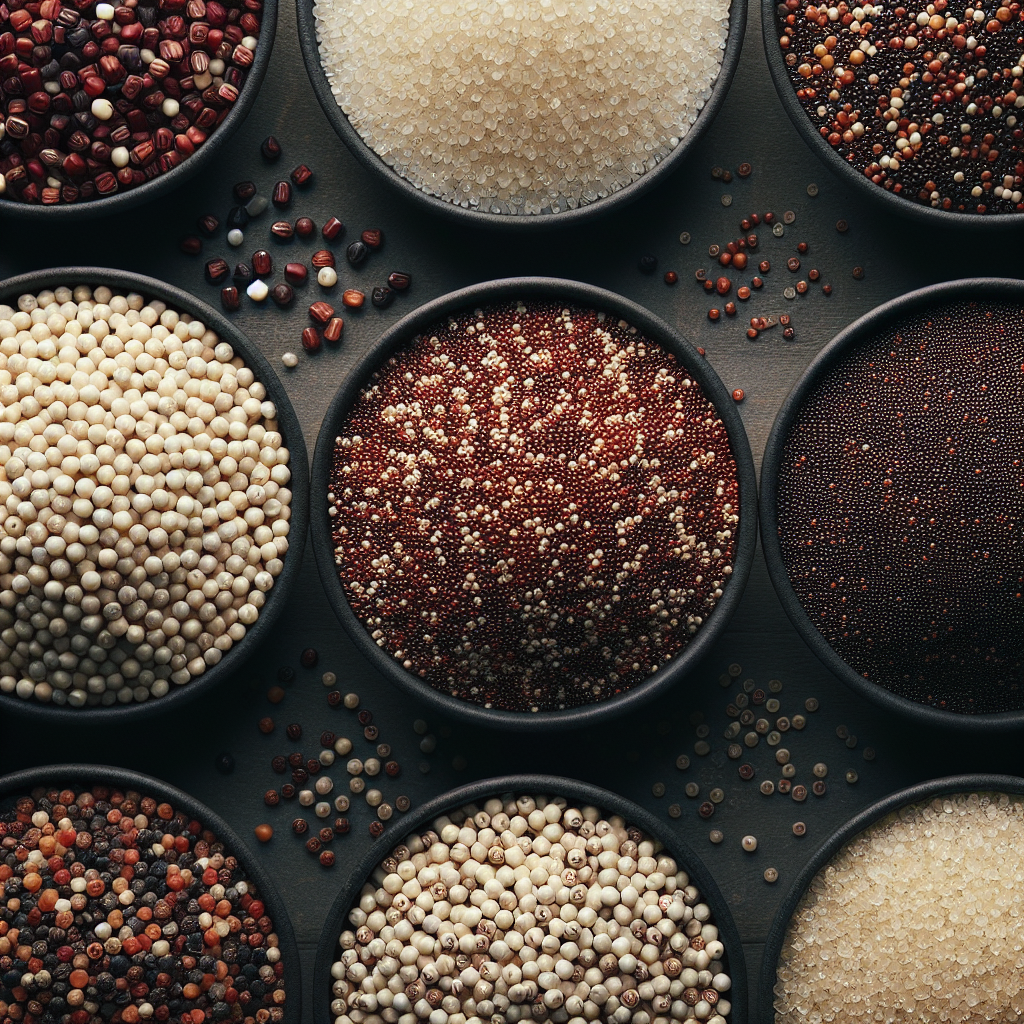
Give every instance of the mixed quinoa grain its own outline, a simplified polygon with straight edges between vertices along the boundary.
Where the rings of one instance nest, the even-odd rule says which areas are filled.
[[[289,452],[278,429],[276,407],[239,355],[201,322],[138,294],[114,295],[109,288],[80,286],[20,296],[16,309],[0,304],[0,501],[5,505],[0,530],[0,693],[74,708],[157,699],[216,665],[256,621],[287,553],[291,501]]]
[[[75,1024],[228,1021],[258,1024],[284,1021],[285,981],[278,937],[259,893],[231,851],[198,821],[166,802],[131,791],[96,784],[88,789],[43,787],[26,796],[0,801],[0,1021],[71,1022]]]
[[[535,1020],[587,1020],[621,1024],[690,1019],[725,1024],[731,1009],[726,953],[710,908],[683,868],[654,840],[616,816],[604,816],[595,807],[575,807],[563,797],[521,795],[488,800],[437,818],[429,829],[396,848],[364,886],[339,942],[341,954],[332,966],[331,1010],[335,1024],[377,1023],[410,1015],[432,1022],[481,1019],[511,1023]]]
[[[1024,14],[1017,0],[999,0],[978,4],[943,1],[898,4],[814,3],[786,0],[776,6],[776,24],[787,73],[801,105],[828,144],[866,178],[894,194],[929,207],[974,215],[1024,212],[1024,126],[1019,122],[1024,110]]]
[[[625,322],[596,310],[543,302],[498,305],[453,317],[418,336],[374,374],[345,420],[336,442],[328,499],[336,561],[349,603],[374,640],[411,672],[441,691],[484,706],[519,711],[552,710],[600,701],[635,686],[680,652],[711,614],[731,575],[740,513],[737,470],[725,426],[709,399],[672,354]]]
[[[957,713],[998,712],[1024,708],[1024,568],[1019,547],[1024,514],[1024,429],[1020,415],[1024,358],[1024,315],[1020,304],[980,301],[950,303],[908,318],[850,349],[805,399],[786,437],[778,481],[779,542],[790,581],[807,616],[841,658],[865,678],[909,699]]]

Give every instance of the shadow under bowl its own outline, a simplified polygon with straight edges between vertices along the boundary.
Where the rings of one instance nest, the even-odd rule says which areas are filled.
[[[188,314],[208,325],[242,357],[277,408],[280,431],[289,450],[292,493],[288,551],[282,572],[277,578],[255,623],[248,628],[245,637],[226,652],[219,662],[185,684],[173,686],[164,697],[133,703],[73,708],[0,693],[0,711],[48,723],[107,724],[114,722],[135,721],[177,708],[209,691],[242,667],[251,653],[270,633],[286,605],[299,573],[308,523],[309,481],[308,459],[301,426],[283,385],[257,346],[220,313],[184,290],[152,278],[121,270],[86,267],[69,267],[42,270],[0,281],[0,303],[16,306],[19,295],[65,286],[106,286],[114,290],[131,291],[165,302],[169,309]]]
[[[570,280],[525,277],[482,283],[442,296],[413,311],[388,330],[350,374],[324,416],[314,453],[311,488],[311,530],[318,571],[330,604],[359,651],[389,681],[438,712],[479,726],[528,731],[583,727],[631,711],[677,683],[698,663],[727,625],[740,600],[754,557],[757,532],[756,476],[745,430],[734,400],[708,362],[670,326],[639,305],[606,290]],[[702,389],[725,425],[736,466],[740,497],[740,523],[731,576],[709,617],[675,657],[634,687],[602,701],[556,711],[522,712],[487,708],[441,692],[402,667],[394,656],[377,644],[348,602],[335,560],[328,495],[335,439],[374,372],[422,331],[458,311],[519,299],[557,300],[616,314],[674,355]]]

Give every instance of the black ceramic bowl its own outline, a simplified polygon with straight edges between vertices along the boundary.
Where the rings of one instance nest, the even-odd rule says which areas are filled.
[[[937,209],[912,199],[904,198],[874,183],[841,156],[820,133],[796,95],[796,90],[789,77],[776,25],[776,10],[779,0],[761,0],[761,11],[763,44],[772,80],[789,118],[808,146],[839,179],[849,184],[861,194],[881,203],[889,212],[928,223],[936,227],[989,230],[1021,230],[1024,226],[1024,213],[985,214],[979,215]]]
[[[80,725],[139,720],[178,707],[209,690],[242,667],[251,651],[270,634],[298,577],[308,521],[308,461],[302,429],[284,387],[257,346],[220,313],[181,289],[142,275],[120,270],[85,267],[69,267],[43,270],[0,281],[0,303],[16,306],[18,296],[64,285],[72,288],[82,284],[134,291],[146,297],[159,299],[178,312],[186,312],[213,328],[244,359],[277,407],[281,432],[292,456],[290,460],[292,499],[288,554],[256,622],[250,627],[242,641],[232,647],[218,663],[184,685],[174,686],[163,698],[108,706],[71,708],[0,693],[0,711],[48,722],[76,723]]]
[[[383,675],[410,695],[429,704],[438,712],[480,725],[517,730],[534,730],[581,727],[632,710],[680,680],[697,663],[725,627],[740,600],[754,556],[756,540],[756,478],[747,437],[733,399],[707,361],[670,326],[639,305],[606,290],[577,282],[551,278],[514,278],[478,284],[435,299],[403,318],[385,333],[352,372],[332,402],[323,420],[314,455],[310,498],[312,505],[311,529],[318,570],[329,601],[358,649]],[[327,495],[335,438],[370,376],[419,332],[457,311],[506,300],[532,298],[561,299],[591,308],[614,312],[675,355],[700,385],[726,425],[737,468],[740,490],[741,518],[732,576],[710,617],[675,658],[635,687],[607,700],[561,711],[525,713],[485,708],[440,692],[400,666],[392,655],[377,645],[349,605],[335,565]]]
[[[670,826],[627,799],[587,783],[555,776],[522,774],[484,780],[453,790],[430,801],[392,826],[370,849],[350,874],[330,909],[318,944],[313,976],[313,1018],[316,1024],[333,1024],[334,1018],[330,1011],[332,978],[331,973],[341,932],[349,928],[348,915],[366,881],[377,867],[406,836],[417,833],[434,819],[469,804],[480,804],[493,797],[508,795],[534,795],[561,796],[596,808],[604,814],[617,814],[662,844],[689,875],[713,913],[713,923],[717,926],[726,951],[724,962],[732,982],[729,995],[732,1006],[729,1024],[744,1024],[747,1020],[747,977],[742,943],[726,901],[710,873],[675,826]]]
[[[598,200],[565,212],[534,215],[504,215],[466,209],[428,194],[397,173],[365,143],[335,99],[326,74],[321,64],[313,0],[295,0],[299,35],[303,57],[314,92],[331,125],[352,153],[372,175],[425,209],[444,214],[468,226],[475,225],[527,231],[546,228],[576,225],[631,202],[665,179],[676,169],[713,120],[727,93],[739,60],[747,17],[747,0],[731,0],[729,30],[720,68],[710,96],[692,126],[673,151],[655,168],[620,190]]]
[[[51,206],[31,204],[0,197],[0,222],[6,218],[42,225],[46,224],[55,230],[71,223],[109,215],[120,215],[138,206],[156,199],[183,184],[211,162],[215,155],[223,149],[244,121],[256,98],[269,65],[277,26],[278,0],[262,0],[263,6],[259,40],[252,66],[248,70],[245,82],[234,105],[225,118],[196,152],[170,171],[160,175],[140,186],[102,198],[69,204],[63,203]]]
[[[761,539],[770,577],[778,596],[795,627],[822,662],[850,688],[888,712],[899,714],[921,725],[950,728],[980,734],[1024,729],[1024,710],[982,714],[959,714],[910,700],[864,678],[836,653],[805,611],[794,590],[783,558],[779,536],[779,509],[778,478],[786,443],[804,404],[831,370],[851,351],[908,317],[949,302],[965,299],[1007,301],[1024,306],[1024,283],[1015,280],[976,278],[929,286],[893,299],[860,318],[837,335],[811,363],[779,411],[767,443],[761,474]]]
[[[33,789],[46,786],[103,785],[137,790],[144,796],[153,796],[185,812],[215,834],[238,859],[249,879],[254,882],[274,924],[281,951],[287,997],[285,1005],[285,1022],[296,1024],[300,1021],[301,985],[300,959],[287,908],[259,861],[230,827],[216,814],[190,795],[156,778],[118,767],[77,763],[33,768],[0,777],[0,807],[21,796],[30,794]]]
[[[861,812],[842,826],[825,841],[802,870],[787,893],[772,922],[765,945],[758,990],[761,1024],[773,1024],[775,1017],[773,1010],[778,963],[791,919],[801,899],[815,877],[844,846],[876,822],[902,807],[950,794],[977,792],[1005,792],[1011,794],[1024,794],[1024,778],[1014,776],[985,774],[965,774],[927,781],[889,795]]]

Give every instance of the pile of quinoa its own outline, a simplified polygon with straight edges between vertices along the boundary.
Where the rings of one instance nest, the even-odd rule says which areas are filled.
[[[277,409],[240,355],[199,320],[138,294],[114,295],[109,288],[80,286],[20,296],[16,309],[0,304],[0,504],[0,693],[73,708],[158,699],[216,665],[256,621],[287,553],[291,503],[289,452],[277,425]]]
[[[520,795],[492,799],[445,815],[395,849],[364,886],[339,942],[340,954],[332,967],[331,1013],[335,1024],[377,1024],[411,1015],[436,1021],[488,1020],[498,1022],[582,1020],[624,1024],[687,1019],[725,1024],[732,1007],[725,949],[710,908],[683,868],[654,840],[617,816],[606,816],[594,807],[575,807],[563,797]]]
[[[240,1024],[276,1024],[284,1020],[285,992],[284,969],[278,937],[259,893],[230,849],[200,823],[165,801],[98,783],[88,788],[48,786],[0,803],[0,1021],[27,1024],[137,1024],[148,1021],[171,1022],[236,1021]]]
[[[776,7],[776,24],[787,72],[799,101],[826,142],[868,180],[909,201],[938,209],[977,215],[1024,212],[1024,81],[1024,14],[1016,0],[996,0],[987,4],[941,1],[891,4],[805,3],[787,0]]]
[[[488,0],[470,6],[414,0],[398,5],[378,1],[318,0],[314,5],[320,58],[336,101],[369,148],[419,190],[460,206],[496,214],[529,215],[573,209],[618,191],[655,167],[686,135],[709,97],[720,68],[728,32],[729,0],[640,0],[625,5],[607,0],[528,0],[517,4]]]
[[[1021,531],[1024,526],[1024,422],[1020,416],[1024,357],[1024,313],[1018,304],[975,302],[948,304],[909,318],[849,351],[805,400],[785,442],[778,483],[779,541],[791,583],[811,621],[833,648],[859,675],[909,699],[957,713],[999,712],[1024,708],[1024,562],[1021,557]]]
[[[815,877],[791,919],[778,964],[774,1006],[776,1021],[916,1021],[922,1024],[963,1024],[1018,1020],[1024,1010],[1021,950],[1024,937],[1024,887],[1020,852],[1024,845],[1024,800],[1001,793],[954,794],[900,809],[853,839]]]
[[[476,704],[516,711],[554,710],[603,700],[637,685],[681,651],[713,611],[731,574],[740,512],[737,470],[725,426],[699,385],[672,354],[628,324],[598,311],[544,301],[465,312],[424,332],[385,364],[363,390],[336,438],[328,501],[338,570],[351,607],[377,644],[432,687]]]

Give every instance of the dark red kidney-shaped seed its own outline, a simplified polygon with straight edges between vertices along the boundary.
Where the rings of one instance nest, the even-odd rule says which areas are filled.
[[[295,295],[293,290],[289,284],[283,283],[278,283],[270,290],[271,297],[277,306],[281,308],[287,308],[293,303]]]
[[[306,266],[300,263],[291,262],[286,264],[284,270],[285,277],[288,282],[292,284],[303,284],[307,280],[308,272]]]
[[[281,156],[282,150],[281,145],[275,137],[272,135],[266,138],[261,145],[261,152],[264,158],[269,161],[274,162]]]
[[[387,282],[389,287],[395,291],[402,292],[406,291],[411,285],[411,275],[404,272],[392,272],[388,277]]]
[[[272,202],[275,207],[284,208],[290,205],[291,201],[291,186],[289,182],[285,181],[280,181],[275,184],[272,195]]]
[[[242,181],[237,183],[233,187],[233,193],[239,202],[244,204],[256,195],[256,187],[254,182],[250,181]]]
[[[318,250],[311,258],[311,263],[314,268],[319,269],[326,267],[334,268],[336,265],[334,254],[328,250]]]
[[[315,225],[312,219],[305,217],[301,217],[296,220],[295,225],[295,232],[299,237],[306,238],[312,235],[315,231]]]
[[[321,324],[327,323],[334,315],[334,309],[327,302],[320,300],[310,305],[309,310],[310,317]]]
[[[312,170],[304,164],[299,164],[290,174],[291,181],[297,186],[305,186],[312,180],[313,176]]]
[[[197,236],[184,236],[179,243],[179,247],[182,252],[189,255],[198,255],[202,250],[202,240]]]
[[[275,238],[281,241],[290,240],[294,234],[294,230],[290,222],[285,220],[281,220],[273,223],[270,229]]]
[[[384,236],[382,231],[378,229],[366,229],[361,234],[361,239],[364,244],[372,250],[376,250],[382,247],[384,240]]]
[[[311,326],[304,329],[301,337],[303,349],[308,352],[317,352],[321,347],[321,339],[319,333],[316,328]]]
[[[326,222],[321,230],[322,237],[328,241],[333,241],[344,232],[344,225],[340,220],[332,216]]]
[[[228,276],[230,269],[226,261],[220,258],[215,258],[207,262],[205,266],[205,276],[208,283],[212,284],[216,284],[223,280]]]
[[[228,311],[237,311],[240,307],[240,297],[238,288],[232,285],[222,289],[220,295],[222,307]]]
[[[267,250],[257,250],[252,257],[252,267],[254,276],[258,278],[264,277],[272,273],[272,269],[273,265],[272,258]]]
[[[325,340],[334,343],[340,340],[343,332],[344,322],[342,318],[338,317],[332,317],[324,328],[323,335]]]
[[[201,233],[208,237],[213,237],[219,228],[220,222],[218,218],[211,214],[207,214],[199,218],[197,222],[197,226]]]

